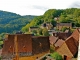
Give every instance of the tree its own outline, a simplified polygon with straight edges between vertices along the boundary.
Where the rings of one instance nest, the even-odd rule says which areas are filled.
[[[29,30],[30,24],[25,25],[27,26],[22,27],[21,31],[26,32]]]
[[[42,29],[40,27],[37,31],[38,36],[39,35],[42,35]]]
[[[59,18],[58,22],[65,23],[73,23],[74,26],[79,27],[80,27],[80,9],[74,8],[70,8],[68,9],[63,10],[51,9],[47,10],[44,14],[44,15],[39,16],[35,17],[32,21],[22,28],[23,31],[28,31],[29,27],[34,26],[38,26],[39,27],[42,23],[47,22],[49,22],[53,24],[53,28],[55,26],[57,21],[54,20],[55,17],[58,17]],[[1,31],[5,30],[1,28],[3,28],[1,25],[0,27],[2,30]],[[22,21],[23,21],[23,19],[19,20]],[[2,20],[2,19],[1,18],[1,20]],[[25,20],[25,19],[24,18],[24,20]],[[24,22],[25,24],[25,21]]]
[[[61,15],[59,21],[60,22],[62,23],[65,22],[65,18],[64,15]]]
[[[69,28],[65,27],[64,27],[61,29],[64,33],[65,31],[66,30]]]
[[[37,30],[33,30],[32,33],[36,35],[37,35]]]
[[[55,20],[51,19],[51,21],[50,21],[54,28],[56,26],[57,22]]]
[[[42,32],[43,36],[49,36],[49,32],[48,32],[47,28],[44,28]]]

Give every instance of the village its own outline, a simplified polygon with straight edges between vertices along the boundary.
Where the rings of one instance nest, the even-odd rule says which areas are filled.
[[[0,60],[80,60],[80,0],[0,0]]]
[[[58,31],[53,30],[52,27],[53,27],[51,23],[45,23],[41,25],[41,28],[47,28],[50,35],[51,36],[36,36],[33,34],[28,34],[20,32],[18,32],[14,34],[6,34],[3,44],[2,49],[0,49],[0,52],[1,60],[77,60],[78,56],[78,52],[79,40],[80,29],[79,28],[75,28],[73,32],[70,31],[71,28],[73,28],[71,23],[58,23],[56,27],[59,31]],[[29,30],[30,32],[34,30],[36,30],[39,28],[37,27],[30,27]],[[65,32],[60,31],[62,28],[65,27],[69,28],[70,29],[66,29]],[[57,56],[55,57],[53,57],[53,54],[55,53],[55,55],[54,56]]]

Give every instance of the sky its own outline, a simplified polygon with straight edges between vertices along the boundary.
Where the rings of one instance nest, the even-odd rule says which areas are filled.
[[[80,8],[80,0],[0,0],[0,10],[11,12],[16,13],[22,15],[43,15],[45,12],[46,11],[49,9],[61,9],[72,8],[72,7],[76,8]]]

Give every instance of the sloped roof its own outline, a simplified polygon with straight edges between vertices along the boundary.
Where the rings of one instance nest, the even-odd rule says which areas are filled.
[[[78,50],[78,41],[77,41],[72,37],[71,37],[65,41],[66,44],[68,48],[71,52],[74,56]]]
[[[60,47],[65,41],[61,39],[60,39],[55,43],[55,47]]]
[[[52,44],[52,45],[56,42],[58,38],[54,36],[50,36],[49,39],[50,40],[50,44]]]
[[[79,29],[76,29],[72,34],[71,36],[76,40],[79,41],[79,32],[80,34]]]
[[[13,35],[7,35],[7,40],[4,40],[4,46],[3,45],[2,56],[5,56],[6,59],[6,56],[11,57],[7,55],[9,55],[17,51],[15,51],[16,50],[15,48],[16,48],[15,46],[17,45],[18,52],[20,56],[25,56],[26,53],[26,56],[28,56],[33,54],[42,53],[43,52],[49,51],[50,48],[49,37],[48,36],[33,36],[31,34],[13,34]],[[17,41],[17,42],[16,42]],[[25,53],[25,54],[24,53]]]
[[[79,29],[76,29],[69,38],[67,38],[65,42],[67,45],[69,49],[72,53],[74,56],[78,50],[79,40],[79,32],[80,34]]]
[[[59,39],[63,39],[64,40],[70,36],[71,35],[70,31],[69,33],[63,32],[57,32],[52,34],[55,35],[56,33],[56,35]]]
[[[18,52],[32,52],[32,45],[31,47],[32,43],[31,36],[30,34],[16,34],[17,38],[18,43],[17,41],[18,45]],[[3,51],[2,49],[2,54],[6,54],[15,52],[15,51],[14,47],[15,49],[14,41],[15,35],[8,35],[8,40],[5,40],[4,42]]]
[[[50,47],[49,38],[48,36],[33,36],[32,38],[32,42],[33,54],[36,54],[41,53],[47,51],[49,51]]]
[[[64,55],[67,54],[68,55],[68,52],[67,51],[70,51],[70,53],[72,53],[73,57],[76,53],[78,51],[78,45],[79,45],[79,30],[77,29],[72,33],[72,35],[65,40],[65,42],[64,42],[67,46],[65,47],[65,51],[64,51],[64,48],[62,48],[64,44],[62,44],[62,46],[60,48],[58,48],[56,51],[61,53],[60,54],[64,54]],[[57,50],[62,50],[61,52]],[[68,48],[68,49],[67,48]],[[67,49],[67,50],[66,49]]]
[[[49,37],[50,43],[51,44],[53,45],[53,43],[55,47],[59,47],[64,43],[65,39],[67,39],[71,34],[71,33],[59,32],[58,33],[54,33],[52,34],[54,35]]]
[[[69,38],[67,38],[65,42],[67,45],[72,54],[75,55],[78,50],[79,40],[79,36],[80,32],[79,29],[76,29]]]
[[[57,25],[62,26],[72,26],[72,23],[57,23]]]

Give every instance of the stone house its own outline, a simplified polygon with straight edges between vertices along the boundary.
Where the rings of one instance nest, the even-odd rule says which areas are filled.
[[[61,47],[62,45],[65,41],[71,34],[72,33],[60,32],[55,32],[52,34],[54,35],[49,37],[50,43],[51,46],[55,47],[55,50]]]
[[[79,33],[80,33],[79,29],[76,29],[72,34],[71,36],[67,38],[60,48],[59,48],[56,50],[60,55],[65,56],[72,58],[73,57],[77,54],[78,50],[79,40]]]
[[[36,30],[40,29],[37,27],[29,27],[29,32],[31,32],[35,30]]]
[[[51,44],[53,45],[55,43],[59,40],[64,40],[65,42],[65,38],[66,39],[73,33],[69,32],[53,32],[52,36],[49,37],[50,43]]]
[[[65,55],[69,57],[74,57],[74,56],[77,52],[78,51],[78,47],[76,45],[75,41],[73,37],[71,37],[63,43],[61,47],[56,50],[58,53],[64,57]]]
[[[47,30],[49,30],[53,28],[53,25],[49,22],[45,22],[47,23],[43,23],[41,26],[41,28],[47,28]]]
[[[59,31],[60,30],[64,27],[70,28],[71,30],[72,26],[72,23],[57,23],[56,27]]]

